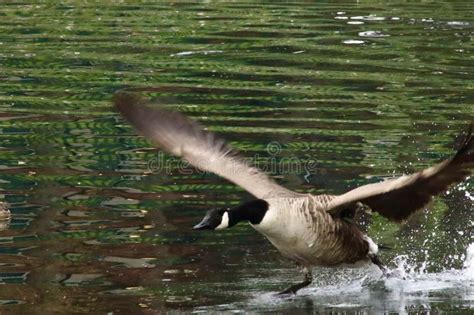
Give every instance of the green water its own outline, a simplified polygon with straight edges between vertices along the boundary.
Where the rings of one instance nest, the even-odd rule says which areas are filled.
[[[474,307],[474,268],[466,262],[468,246],[473,243],[473,179],[453,188],[404,225],[394,225],[377,216],[361,218],[363,226],[375,240],[394,248],[381,256],[391,268],[414,267],[407,280],[378,281],[376,270],[315,269],[316,283],[295,298],[279,299],[271,295],[302,278],[297,269],[251,228],[243,224],[221,233],[191,231],[206,209],[226,205],[234,205],[251,198],[246,192],[216,176],[200,173],[159,152],[132,130],[113,109],[110,99],[115,91],[126,88],[193,116],[274,175],[281,184],[296,191],[340,194],[356,186],[426,167],[452,154],[455,136],[474,118],[473,2],[358,2],[226,3],[203,3],[119,4],[115,2],[48,4],[0,3],[0,199],[11,204],[13,219],[0,232],[0,313],[48,314],[55,313],[133,314],[177,310],[192,312],[242,311],[399,313],[423,311],[471,312]],[[290,160],[298,168],[279,168]]]

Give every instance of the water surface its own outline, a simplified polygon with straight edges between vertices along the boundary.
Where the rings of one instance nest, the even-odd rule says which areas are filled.
[[[395,225],[376,215],[361,218],[362,225],[376,241],[393,247],[381,256],[399,276],[384,281],[375,268],[355,270],[315,268],[315,284],[291,299],[274,298],[273,294],[302,278],[297,269],[251,228],[243,224],[221,233],[197,232],[190,230],[208,208],[234,205],[251,198],[245,191],[214,175],[201,173],[156,150],[128,126],[111,107],[112,93],[125,87],[198,119],[289,188],[302,192],[339,194],[357,186],[426,167],[452,154],[455,137],[473,118],[473,2],[432,2],[416,3],[393,1],[382,4],[371,2],[215,3],[83,4],[0,4],[0,199],[11,204],[13,219],[0,227],[0,312],[33,313],[149,313],[179,309],[191,312],[238,311],[405,313],[426,311],[469,312],[474,308],[472,178],[453,188],[403,225]]]

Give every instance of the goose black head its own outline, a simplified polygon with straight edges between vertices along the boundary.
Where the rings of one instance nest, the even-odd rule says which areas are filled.
[[[193,227],[193,229],[198,230],[217,230],[224,229],[229,227],[229,216],[228,209],[213,209],[208,211],[202,221]]]
[[[260,224],[269,208],[269,204],[264,200],[260,199],[256,199],[245,203],[234,208],[225,208],[209,210],[201,222],[193,227],[196,230],[202,230],[206,229],[211,230],[219,230],[231,227],[242,221],[247,221],[253,225]]]

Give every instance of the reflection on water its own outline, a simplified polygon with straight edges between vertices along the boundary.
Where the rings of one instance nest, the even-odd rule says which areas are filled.
[[[272,295],[301,277],[297,269],[248,226],[240,225],[222,233],[196,233],[190,229],[208,208],[233,205],[251,198],[239,188],[216,176],[197,172],[158,152],[115,113],[110,102],[112,93],[126,87],[196,118],[271,172],[281,184],[298,191],[340,193],[356,186],[425,167],[451,154],[453,137],[473,119],[472,62],[473,3],[469,2],[441,2],[431,3],[291,3],[241,4],[237,3],[45,4],[0,4],[0,200],[11,205],[12,218],[0,221],[0,313],[32,313],[39,309],[46,313],[141,313],[180,309],[198,313],[225,310],[247,311],[382,312],[438,311],[469,312],[474,300],[472,237],[472,179],[456,186],[402,226],[394,225],[377,216],[360,218],[363,226],[376,241],[394,248],[382,256],[398,276],[383,280],[376,269],[315,269],[316,283],[296,297],[281,299]],[[290,160],[306,166],[290,172],[281,165]],[[165,172],[156,161],[168,166]]]

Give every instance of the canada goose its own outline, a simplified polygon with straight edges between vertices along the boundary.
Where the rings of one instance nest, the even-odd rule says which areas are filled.
[[[208,211],[202,221],[193,228],[199,230],[204,229],[219,230],[229,228],[242,221],[248,221],[252,227],[261,233],[285,256],[300,264],[305,272],[304,281],[284,290],[280,294],[295,293],[312,282],[311,266],[332,266],[370,262],[374,263],[385,273],[386,269],[378,257],[378,246],[350,220],[358,210],[366,206],[392,221],[401,222],[426,204],[432,197],[446,190],[449,186],[462,180],[468,176],[474,164],[472,125],[458,152],[450,159],[416,173],[377,183],[365,185],[338,196],[334,195],[315,195],[293,192],[277,184],[266,175],[255,168],[250,166],[231,149],[225,142],[181,114],[158,106],[149,107],[136,95],[120,91],[114,98],[114,103],[123,116],[143,135],[168,152],[183,158],[193,165],[203,170],[213,172],[240,186],[257,198],[234,208],[216,209]]]
[[[7,203],[4,203],[0,202],[0,220],[8,220],[11,216],[11,214]]]
[[[10,222],[11,215],[8,204],[0,202],[0,231],[8,229]]]

